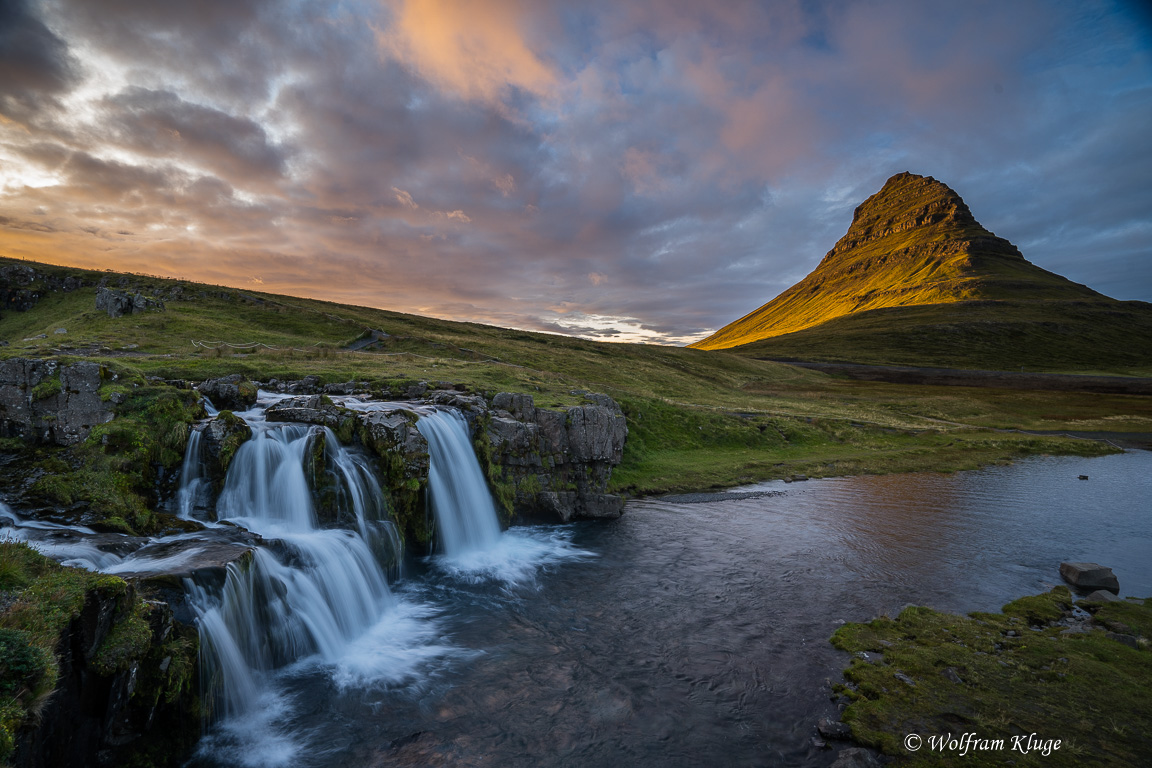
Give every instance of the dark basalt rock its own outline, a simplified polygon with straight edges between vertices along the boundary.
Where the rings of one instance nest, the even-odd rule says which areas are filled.
[[[256,403],[258,392],[256,385],[239,374],[234,374],[220,378],[204,381],[196,388],[200,393],[209,398],[214,406],[219,409],[236,410],[242,411],[250,408]]]
[[[535,407],[532,396],[524,394],[501,393],[494,396],[486,431],[490,451],[493,480],[514,487],[513,513],[546,517],[566,522],[576,518],[619,517],[623,508],[623,498],[605,492],[614,466],[620,463],[627,432],[626,420],[617,404],[605,395],[585,395],[593,404],[570,407],[560,412]]]
[[[96,310],[106,312],[109,317],[115,318],[130,314],[134,314],[150,310],[164,310],[164,304],[161,300],[148,298],[138,292],[133,294],[102,287],[97,290],[95,302]]]
[[[18,437],[33,443],[54,443],[60,445],[73,445],[84,440],[93,426],[110,421],[115,414],[111,406],[100,398],[99,390],[103,380],[101,366],[92,362],[80,362],[64,365],[52,360],[14,358],[0,362],[0,437]]]
[[[242,444],[252,436],[251,428],[245,422],[230,411],[225,410],[221,412],[203,427],[203,447],[206,473],[218,490],[222,485],[229,465]]]
[[[1061,562],[1060,567],[1060,573],[1063,579],[1077,588],[1087,590],[1094,590],[1103,589],[1115,593],[1119,592],[1118,580],[1111,569],[1095,563],[1079,562]]]
[[[265,418],[269,421],[307,423],[337,429],[353,412],[346,408],[339,407],[328,397],[321,395],[311,395],[285,399],[270,405],[265,412]]]
[[[15,768],[58,768],[62,766],[91,766],[102,768],[125,765],[136,746],[149,736],[188,749],[199,734],[199,718],[188,709],[195,709],[195,678],[193,668],[197,644],[195,629],[176,622],[166,602],[143,600],[147,624],[141,644],[121,651],[115,666],[109,666],[109,646],[118,643],[117,632],[133,618],[138,600],[135,587],[110,584],[88,590],[79,616],[62,631],[58,648],[59,675],[56,688],[33,723],[19,733],[9,764]]]

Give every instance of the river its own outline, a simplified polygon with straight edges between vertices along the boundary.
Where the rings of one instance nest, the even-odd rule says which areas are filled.
[[[231,766],[720,766],[829,765],[836,751],[816,749],[810,742],[818,718],[837,715],[828,684],[837,681],[846,659],[827,639],[843,621],[861,621],[915,602],[951,611],[995,610],[1010,599],[1056,586],[1060,560],[1093,560],[1114,568],[1124,595],[1152,596],[1152,452],[1131,451],[1102,458],[1041,458],[955,475],[917,474],[769,483],[725,493],[628,502],[624,516],[615,522],[512,529],[486,561],[465,566],[435,558],[409,563],[405,578],[391,586],[395,607],[339,658],[306,659],[278,672],[261,708],[213,728],[190,765],[196,768]]]

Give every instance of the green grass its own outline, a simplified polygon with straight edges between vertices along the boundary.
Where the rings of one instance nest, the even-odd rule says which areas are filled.
[[[124,394],[124,400],[117,408],[117,418],[107,423],[94,426],[84,442],[69,449],[42,449],[39,455],[23,453],[25,460],[34,459],[36,468],[43,470],[27,490],[31,500],[61,507],[84,504],[102,519],[103,529],[132,534],[156,533],[167,523],[167,516],[156,513],[158,472],[162,469],[171,470],[181,463],[192,420],[204,415],[197,396],[193,391],[145,384],[139,377],[123,376],[116,382],[104,387]]]
[[[6,764],[15,746],[16,735],[23,726],[36,719],[55,689],[62,667],[58,653],[71,655],[80,650],[71,643],[70,629],[88,603],[99,600],[102,608],[112,610],[110,630],[88,659],[70,662],[88,664],[85,674],[108,678],[136,664],[138,677],[131,700],[145,712],[161,701],[171,704],[181,696],[190,697],[189,708],[196,709],[193,693],[197,645],[195,629],[177,626],[169,637],[153,637],[149,614],[158,609],[157,604],[145,600],[121,578],[58,565],[21,542],[0,540],[0,591],[7,607],[0,611],[0,764]],[[193,719],[191,729],[187,723],[166,723],[166,736],[187,748],[198,731]],[[101,691],[101,683],[92,684],[90,691]]]
[[[1102,626],[1085,633],[1062,635],[1063,625],[1051,625],[1072,603],[1068,590],[1061,586],[1044,595],[1026,597],[1005,606],[1001,614],[978,613],[963,617],[919,607],[905,608],[896,619],[882,617],[866,624],[846,624],[833,635],[833,645],[856,655],[845,673],[852,702],[842,715],[857,740],[892,755],[898,764],[934,766],[1001,766],[1013,759],[1018,766],[1143,765],[1152,746],[1152,655],[1147,640],[1152,629],[1152,608],[1147,601],[1104,604],[1094,618]],[[966,754],[929,749],[928,736],[973,733],[982,739],[1004,739],[1007,749]],[[1042,739],[1061,739],[1061,747],[1047,754],[1011,752],[1012,737],[1034,733]],[[1108,627],[1145,637],[1137,650],[1106,636]],[[904,747],[904,736],[911,733],[922,735],[924,746],[913,753]]]
[[[754,357],[813,361],[1015,371],[1152,376],[1152,305],[1143,302],[1093,301],[1061,301],[1029,302],[1004,300],[967,302],[877,309],[834,319],[807,329],[735,347],[731,351]]]
[[[78,617],[90,590],[101,590],[113,595],[124,593],[128,586],[120,579],[61,566],[37,553],[24,543],[0,540],[0,590],[13,596],[12,604],[0,615],[0,761],[6,761],[14,747],[16,734],[24,723],[39,712],[55,688],[59,672],[59,662],[56,655],[62,634],[71,622]]]
[[[825,374],[727,352],[602,342],[407,315],[382,310],[134,276],[130,279],[147,295],[159,288],[167,308],[114,319],[94,309],[95,287],[68,293],[49,293],[28,313],[5,312],[0,318],[1,357],[70,356],[97,360],[120,374],[120,392],[147,376],[198,380],[237,372],[258,381],[318,375],[323,382],[365,381],[378,392],[400,394],[414,381],[452,382],[480,392],[518,391],[531,393],[540,407],[562,407],[583,402],[581,391],[603,392],[617,398],[629,412],[630,433],[624,463],[613,477],[614,488],[636,493],[756,481],[795,472],[813,474],[958,468],[1032,453],[1038,444],[1026,438],[990,434],[968,435],[975,428],[1152,431],[1152,398],[967,388],[923,387],[837,380]],[[353,353],[341,349],[371,328],[389,333],[378,349]],[[134,448],[134,438],[124,437],[124,456],[172,459],[154,446]],[[1061,454],[1089,451],[1079,441],[1044,440],[1041,449]],[[275,349],[204,349],[193,342],[262,343]],[[120,510],[119,517],[132,527],[133,510]],[[167,298],[178,284],[185,298]],[[143,475],[130,481],[135,488],[147,483]],[[58,326],[68,328],[66,336],[51,333]],[[42,332],[48,338],[23,342]]]

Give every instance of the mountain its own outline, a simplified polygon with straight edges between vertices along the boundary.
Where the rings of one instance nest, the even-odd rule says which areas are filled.
[[[807,277],[763,306],[691,346],[707,350],[728,349],[749,356],[961,367],[1037,367],[1055,370],[1141,368],[1152,365],[1152,305],[1142,302],[1120,302],[1030,263],[1013,244],[981,227],[959,195],[941,181],[905,172],[895,176],[856,209],[850,229]],[[1126,350],[1126,338],[1136,343]],[[1115,349],[1119,358],[1107,357]]]

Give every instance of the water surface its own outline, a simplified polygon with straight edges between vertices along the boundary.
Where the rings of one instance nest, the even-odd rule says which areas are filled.
[[[1152,595],[1152,454],[1136,451],[1111,457],[1039,459],[976,472],[848,478],[758,486],[710,503],[630,502],[620,521],[513,530],[504,545],[527,567],[467,572],[432,561],[416,563],[393,592],[404,611],[396,617],[395,652],[406,675],[348,675],[352,660],[341,669],[305,662],[283,672],[277,708],[260,727],[293,747],[196,758],[194,765],[416,766],[829,765],[836,753],[810,746],[817,719],[835,714],[826,681],[837,681],[847,659],[826,642],[840,622],[865,620],[915,602],[953,611],[994,610],[1011,599],[1056,585],[1060,560],[1094,560],[1114,568],[1123,594]],[[388,654],[388,617],[357,652]],[[749,491],[781,491],[780,495],[747,496]],[[436,650],[420,660],[421,642]]]

